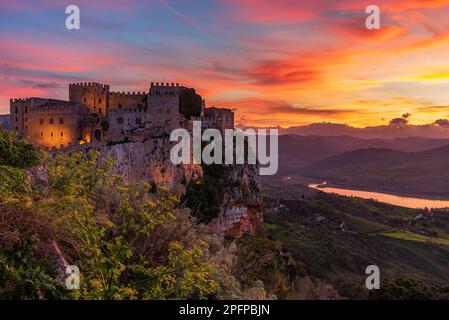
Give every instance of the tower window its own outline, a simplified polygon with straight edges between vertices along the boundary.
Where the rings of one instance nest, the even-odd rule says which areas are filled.
[[[44,123],[44,119],[40,119],[39,122],[40,125],[43,125]]]
[[[43,132],[40,132],[40,136],[42,139],[43,135]]]
[[[50,118],[49,123],[51,124],[55,123],[54,122],[53,118]]]
[[[28,109],[27,105],[26,107],[25,105],[25,113],[27,113]]]
[[[84,103],[86,103],[86,98],[84,98]]]
[[[17,118],[16,116],[15,121],[18,122],[18,117]]]
[[[60,133],[61,139],[63,138],[63,132]]]
[[[63,117],[60,117],[59,119],[59,123],[62,124],[64,124],[64,120]]]
[[[53,132],[51,132],[51,137],[53,137]]]
[[[17,115],[18,111],[18,107],[15,107],[15,112]]]
[[[120,109],[122,108],[122,104],[120,102],[118,105],[119,110]]]
[[[101,103],[102,102],[101,98],[99,98],[98,103]]]

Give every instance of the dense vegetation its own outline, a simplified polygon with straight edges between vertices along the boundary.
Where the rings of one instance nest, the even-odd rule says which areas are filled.
[[[4,165],[2,172],[0,202],[0,299],[167,299],[244,298],[266,298],[263,286],[242,288],[232,273],[237,262],[231,248],[233,244],[225,246],[222,238],[210,233],[204,225],[196,223],[188,209],[181,206],[178,198],[172,195],[165,189],[144,184],[126,185],[120,176],[111,175],[109,168],[115,164],[109,159],[101,158],[98,153],[63,155],[49,157],[43,153],[41,163],[35,166],[39,158],[34,148],[0,132],[4,149],[13,150],[17,146],[22,146],[23,159],[37,159],[33,162],[15,162],[15,152],[1,154]],[[64,285],[65,264],[77,265],[81,273],[81,290],[67,290]]]

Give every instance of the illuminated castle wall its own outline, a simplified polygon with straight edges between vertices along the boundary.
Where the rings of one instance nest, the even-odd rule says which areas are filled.
[[[201,101],[204,100],[192,90],[174,83],[152,83],[148,92],[111,92],[109,85],[91,82],[87,83],[73,83],[69,85],[69,101],[40,98],[10,99],[10,127],[17,135],[26,139],[31,143],[39,147],[56,148],[75,146],[88,143],[121,141],[137,130],[141,129],[145,130],[150,129],[154,132],[168,132],[173,129],[184,127],[188,128],[193,120],[204,121],[204,127],[216,128],[222,130],[234,127],[234,116],[232,110],[219,108],[204,108],[204,101],[200,108],[199,116],[193,117],[181,114],[180,108],[181,94],[187,91]]]

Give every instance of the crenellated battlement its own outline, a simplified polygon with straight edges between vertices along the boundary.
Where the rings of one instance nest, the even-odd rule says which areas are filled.
[[[109,89],[109,85],[105,84],[103,84],[95,82],[84,82],[80,83],[71,83],[69,84],[69,88],[76,87],[94,87],[106,89]]]
[[[145,95],[148,93],[144,92],[127,92],[121,91],[117,91],[115,92],[110,92],[110,95],[113,96],[120,96],[127,95],[134,96],[141,95]]]
[[[179,87],[179,83],[168,83],[160,82],[162,83],[156,82],[151,82],[151,87]]]

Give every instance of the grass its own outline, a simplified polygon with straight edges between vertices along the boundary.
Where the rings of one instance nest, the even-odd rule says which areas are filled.
[[[277,211],[272,208],[263,215],[267,233],[270,238],[281,242],[295,260],[305,265],[311,275],[331,283],[348,297],[356,297],[362,292],[364,282],[359,280],[363,278],[366,266],[374,264],[381,268],[383,278],[388,279],[402,278],[419,279],[429,285],[443,285],[449,283],[449,275],[447,268],[449,261],[449,241],[446,237],[449,224],[449,215],[436,213],[431,217],[412,224],[415,216],[424,211],[393,206],[368,200],[319,193],[313,197],[294,199],[280,200],[281,206],[274,201]],[[270,202],[268,198],[265,202],[270,207]],[[432,233],[436,236],[426,236]]]
[[[447,239],[441,238],[439,237],[437,238],[425,236],[418,234],[406,231],[395,231],[393,232],[384,232],[378,233],[378,235],[390,238],[408,241],[427,242],[440,245],[449,246],[449,240]]]

